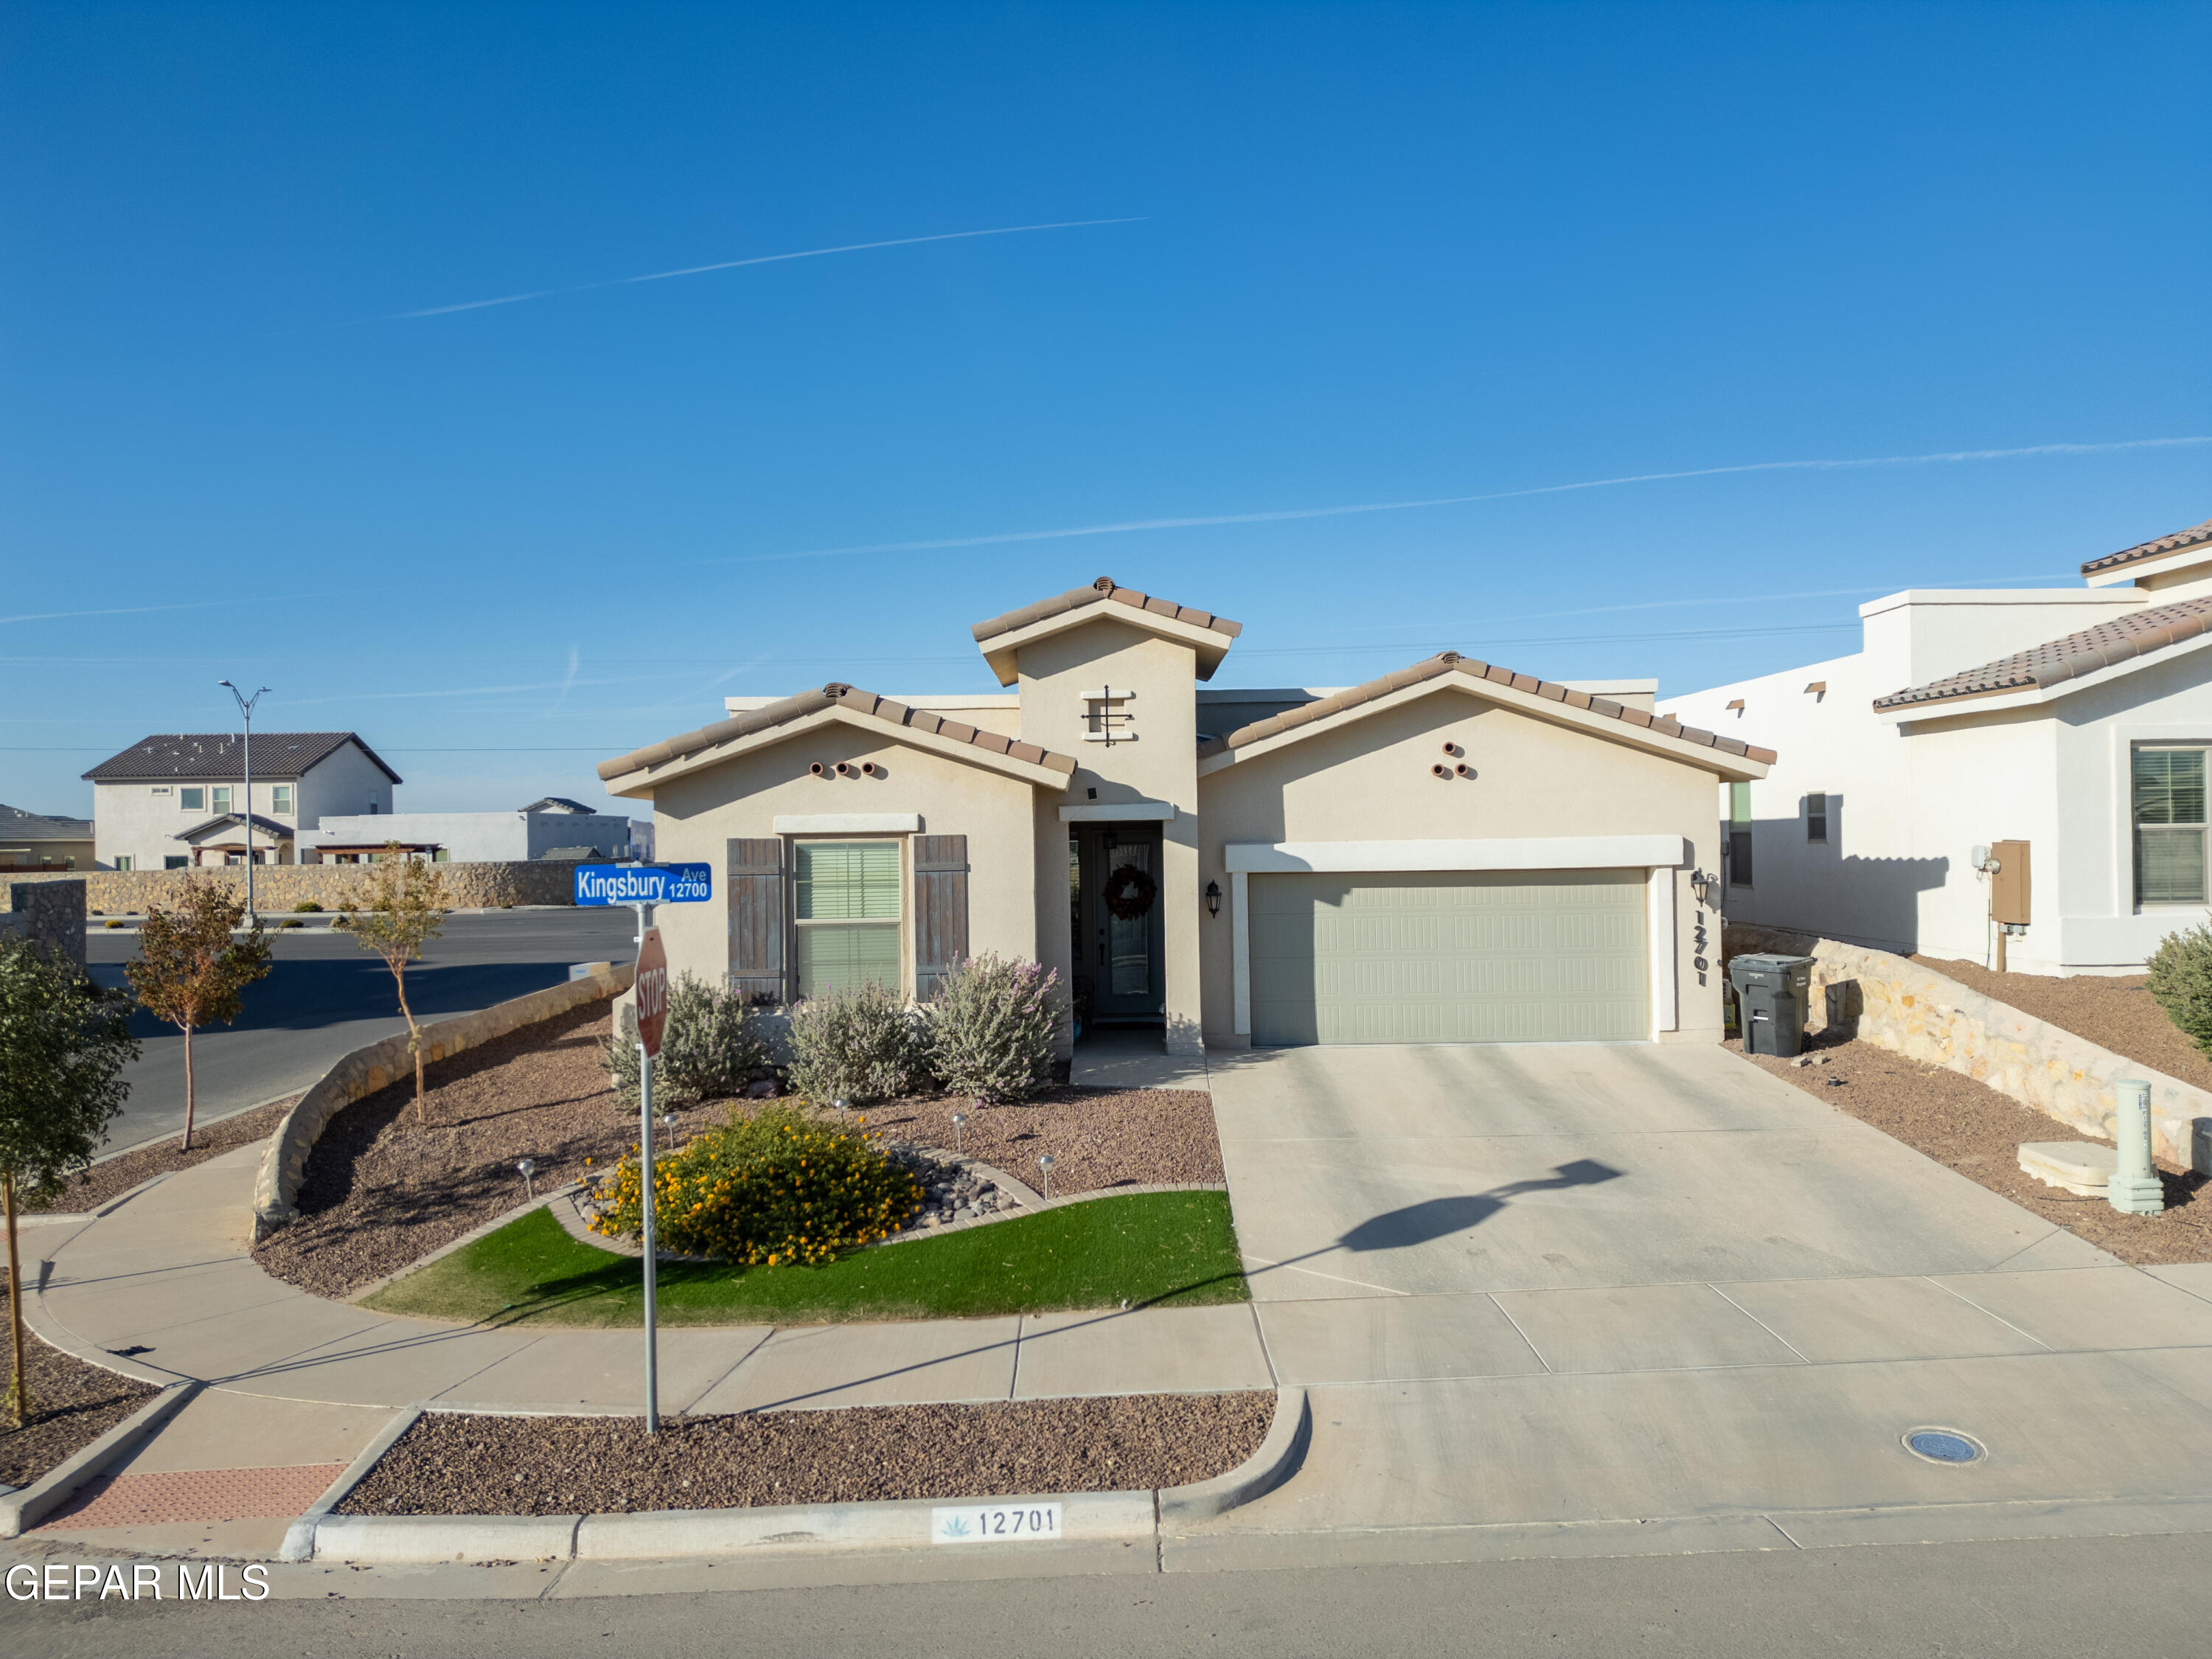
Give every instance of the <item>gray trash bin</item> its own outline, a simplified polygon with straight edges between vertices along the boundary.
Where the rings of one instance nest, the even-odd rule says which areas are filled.
[[[1813,957],[1777,955],[1739,955],[1729,962],[1729,980],[1737,994],[1740,1025],[1747,1053],[1794,1057],[1802,1050]]]

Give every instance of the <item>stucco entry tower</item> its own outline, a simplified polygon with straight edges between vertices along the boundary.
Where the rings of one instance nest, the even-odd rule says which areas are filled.
[[[1196,682],[1212,678],[1241,628],[1223,617],[1139,595],[1102,577],[1096,584],[975,626],[975,637],[1002,684],[1019,686],[1022,740],[1076,758],[1077,767],[1064,797],[1036,797],[1039,917],[1068,913],[1072,840],[1089,847],[1113,836],[1126,850],[1106,857],[1087,884],[1096,889],[1119,859],[1148,861],[1157,836],[1158,987],[1154,989],[1169,1053],[1201,1053],[1200,892],[1198,837]],[[1068,928],[1040,928],[1041,958],[1070,982],[1086,978],[1093,984],[1093,1018],[1109,1017],[1114,964],[1104,917],[1089,927],[1079,907]]]

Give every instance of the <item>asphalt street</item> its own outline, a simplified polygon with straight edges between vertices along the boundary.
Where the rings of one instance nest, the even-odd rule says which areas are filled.
[[[824,1659],[1055,1654],[1068,1659],[1233,1656],[1239,1659],[1395,1659],[1395,1656],[1698,1656],[1699,1659],[1796,1659],[1796,1656],[2008,1656],[2010,1659],[2074,1659],[2108,1654],[2152,1659],[2203,1654],[2212,1603],[2212,1540],[2185,1534],[1434,1565],[1392,1565],[1274,1571],[984,1580],[902,1585],[518,1601],[317,1599],[225,1604],[0,1602],[0,1647],[53,1659],[222,1652],[229,1659],[367,1654],[383,1659],[540,1659],[548,1653],[738,1653]]]
[[[349,935],[323,930],[279,931],[270,923],[275,963],[270,974],[243,992],[243,1012],[233,1025],[196,1031],[193,1041],[199,1118],[207,1121],[306,1087],[349,1050],[404,1030],[391,973]],[[629,908],[532,909],[451,917],[408,973],[409,1000],[419,1021],[469,1012],[564,981],[570,963],[594,960],[626,961],[635,954],[635,915]],[[132,1018],[143,1054],[126,1073],[132,1090],[125,1114],[110,1129],[109,1152],[180,1132],[185,1114],[183,1040],[177,1030],[139,1011]],[[104,986],[123,986],[125,965],[137,953],[135,933],[94,931],[87,945],[91,975]]]

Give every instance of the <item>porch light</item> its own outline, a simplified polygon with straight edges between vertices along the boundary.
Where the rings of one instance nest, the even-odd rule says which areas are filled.
[[[1218,882],[1209,881],[1205,890],[1205,897],[1210,916],[1218,917],[1220,907],[1221,891]]]

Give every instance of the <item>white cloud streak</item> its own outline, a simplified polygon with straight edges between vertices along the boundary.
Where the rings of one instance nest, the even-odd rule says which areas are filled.
[[[706,565],[752,564],[819,558],[986,546],[1166,530],[1267,523],[1379,514],[1479,503],[1668,481],[1779,471],[1829,471],[1966,463],[2040,456],[2082,455],[2212,444],[2212,435],[2193,435],[2097,443],[2057,443],[2017,447],[1879,457],[1773,461],[1638,474],[1476,494],[1237,514],[1150,519],[983,535],[862,544],[775,554],[730,556],[692,562]]]
[[[317,593],[253,596],[198,602],[188,602],[140,606],[0,616],[0,625],[52,620],[148,614],[198,609],[221,608],[239,605],[276,602],[338,596],[329,591]]]
[[[362,324],[436,317],[621,286],[629,286],[765,264],[929,243],[1009,235],[1052,230],[1142,222],[1148,216],[1020,225],[887,240],[754,257],[425,308],[356,319]]]

